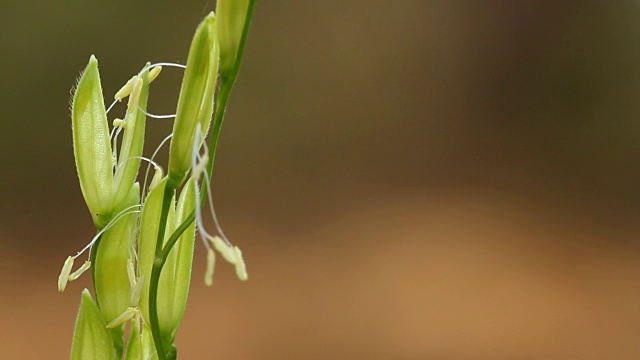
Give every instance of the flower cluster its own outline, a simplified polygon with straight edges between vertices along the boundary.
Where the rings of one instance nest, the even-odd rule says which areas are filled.
[[[237,75],[255,0],[218,0],[217,17],[211,12],[198,27],[191,44],[186,66],[165,63],[147,64],[116,93],[114,103],[127,99],[126,111],[122,119],[116,118],[109,127],[108,114],[113,106],[105,107],[97,59],[92,55],[77,84],[73,97],[71,110],[74,155],[81,190],[93,220],[97,233],[84,249],[66,260],[58,280],[58,291],[64,291],[68,282],[76,279],[84,272],[91,269],[96,300],[86,288],[83,292],[72,347],[71,359],[175,359],[177,355],[174,339],[185,310],[191,277],[196,227],[207,250],[207,269],[204,283],[211,285],[216,252],[236,268],[236,274],[242,281],[248,278],[242,251],[228,241],[216,220],[209,189],[213,159],[228,95]],[[184,75],[172,132],[163,143],[169,140],[169,160],[166,173],[153,159],[142,155],[147,117],[155,116],[146,112],[150,86],[165,65],[184,67]],[[211,236],[203,226],[201,208],[208,199],[219,235]],[[150,181],[137,182],[143,160],[154,167],[154,175]],[[74,260],[86,253],[88,259],[74,272]],[[205,142],[213,118],[214,131],[207,146]],[[126,340],[125,329],[129,322],[130,326]],[[217,91],[218,103],[214,106]]]

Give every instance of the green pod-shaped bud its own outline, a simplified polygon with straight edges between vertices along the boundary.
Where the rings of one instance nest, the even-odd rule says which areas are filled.
[[[93,266],[96,297],[105,321],[109,323],[118,317],[130,306],[131,288],[127,267],[133,251],[132,247],[134,243],[137,220],[137,209],[134,205],[138,204],[140,188],[139,183],[134,183],[130,190],[126,200],[118,210],[114,218],[115,222],[108,230],[104,232],[96,250]],[[118,326],[116,330],[122,329]]]
[[[249,12],[254,2],[250,0],[218,0],[216,4],[216,13],[218,17],[217,25],[218,35],[220,46],[220,59],[222,76],[226,76],[230,73],[234,71],[238,58],[242,56],[240,48],[244,31],[249,28],[245,25],[250,16]]]
[[[84,198],[97,228],[102,228],[107,224],[111,216],[112,208],[113,161],[107,119],[96,57],[91,56],[88,64],[81,76],[73,96],[72,107],[72,126],[74,155],[81,188]]]
[[[71,360],[83,360],[87,359],[102,360],[112,360],[117,358],[117,354],[113,344],[112,338],[110,333],[106,327],[106,324],[91,296],[86,288],[82,294],[80,308],[76,322],[73,339],[71,355]]]
[[[214,100],[219,62],[219,53],[214,14],[210,13],[198,27],[191,44],[180,93],[169,154],[168,176],[170,186],[176,188],[184,181],[191,166],[194,144],[199,148],[208,132],[213,112]],[[196,140],[196,130],[200,128],[200,138]]]
[[[158,183],[149,193],[143,205],[140,223],[140,228],[138,240],[138,274],[145,279],[140,297],[139,306],[145,323],[150,324],[149,309],[149,294],[151,274],[155,255],[155,251],[161,214],[164,191],[167,184],[167,177]],[[167,218],[167,222],[164,240],[173,232],[175,220],[175,210],[174,199],[172,199],[169,213]],[[166,329],[166,315],[159,311],[158,316],[161,330]],[[160,291],[164,294],[165,290],[159,287],[158,302],[162,301]],[[166,271],[164,268],[161,274]]]
[[[113,192],[113,208],[118,207],[128,194],[137,176],[143,151],[146,117],[145,111],[146,111],[149,92],[149,73],[148,68],[151,63],[147,63],[141,75],[134,77],[132,89],[132,92],[129,98],[131,105],[131,110],[127,110],[123,125],[123,136],[118,158],[114,179]]]
[[[161,274],[159,283],[158,304],[159,321],[163,339],[167,339],[169,343],[173,342],[184,313],[186,306],[190,282],[194,250],[195,230],[195,222],[192,221],[190,226],[184,231],[169,253]],[[181,192],[176,208],[174,224],[170,227],[175,230],[189,215],[195,208],[195,198],[196,194],[194,180],[189,180]]]

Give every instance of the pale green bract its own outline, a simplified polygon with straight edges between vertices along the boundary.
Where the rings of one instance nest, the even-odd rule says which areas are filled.
[[[88,290],[86,288],[82,293],[82,297],[74,334],[71,355],[71,360],[84,360],[88,359],[101,360],[109,360],[116,359],[116,353],[111,336],[101,315]]]
[[[113,166],[112,153],[107,120],[98,67],[97,59],[92,55],[88,64],[81,76],[74,93],[72,105],[72,128],[76,166],[82,192],[96,227],[101,228],[105,226],[110,219],[113,208],[112,194],[113,176]]]
[[[219,62],[219,53],[214,14],[210,13],[200,25],[197,30],[192,42],[187,60],[187,66],[183,79],[173,130],[173,138],[170,145],[168,174],[169,178],[169,185],[174,188],[178,187],[186,178],[187,174],[191,167],[193,147],[196,137],[196,133],[198,126],[202,135],[201,142],[207,134],[210,125],[214,106],[213,98],[215,93]]]

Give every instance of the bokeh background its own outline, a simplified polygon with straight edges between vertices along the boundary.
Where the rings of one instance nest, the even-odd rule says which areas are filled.
[[[205,252],[197,248],[191,298],[177,342],[182,359],[632,359],[640,358],[640,163],[640,1],[449,1],[445,0],[367,1],[258,1],[240,78],[232,96],[216,161],[214,192],[219,217],[228,236],[243,248],[251,279],[247,284],[236,281],[232,268],[218,263],[214,288],[203,286]],[[55,282],[65,258],[85,245],[94,232],[75,176],[68,105],[70,89],[92,53],[99,57],[104,93],[109,97],[148,60],[184,62],[195,26],[216,4],[212,1],[0,1],[0,165],[0,275],[0,344],[3,359],[67,359],[81,290],[89,284],[87,276],[58,293]],[[158,114],[174,113],[181,77],[179,69],[167,69],[154,84],[149,109]],[[172,128],[169,120],[149,120],[147,155]]]

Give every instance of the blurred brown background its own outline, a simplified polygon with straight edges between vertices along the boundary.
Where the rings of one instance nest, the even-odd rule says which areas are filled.
[[[241,76],[232,97],[216,161],[214,192],[219,217],[229,237],[243,248],[251,279],[246,284],[235,280],[232,268],[219,263],[214,288],[203,286],[204,252],[198,247],[190,302],[177,342],[183,359],[640,359],[640,163],[640,1],[350,1],[258,1]],[[69,90],[91,54],[98,56],[105,95],[109,97],[148,60],[184,62],[194,28],[215,3],[211,1],[0,1],[1,148],[0,267],[4,285],[0,298],[0,345],[3,359],[67,359],[81,289],[90,284],[88,275],[59,294],[55,282],[65,258],[85,245],[94,232],[75,177],[68,106]],[[174,113],[182,72],[168,68],[154,85],[149,107],[153,113]],[[148,154],[171,129],[170,120],[149,120]]]

